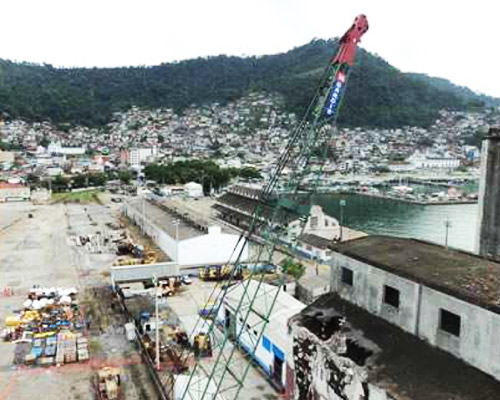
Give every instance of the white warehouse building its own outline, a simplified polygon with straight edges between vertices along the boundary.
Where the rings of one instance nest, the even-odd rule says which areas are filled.
[[[241,250],[240,262],[248,261],[248,245],[243,246],[243,241],[239,242],[240,235],[224,233],[219,226],[209,226],[207,231],[200,230],[190,224],[186,221],[167,212],[144,199],[139,199],[123,205],[123,212],[140,226],[147,235],[151,237],[164,253],[168,255],[171,260],[177,262],[180,267],[187,267],[222,264],[235,261]]]

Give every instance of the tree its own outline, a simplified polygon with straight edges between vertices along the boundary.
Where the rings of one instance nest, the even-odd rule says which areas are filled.
[[[26,179],[30,186],[36,186],[40,184],[40,176],[37,175],[33,173],[31,173],[27,175]]]
[[[298,280],[302,277],[305,272],[305,267],[303,264],[294,262],[291,258],[286,258],[281,267],[282,267],[283,274],[284,273],[292,277],[296,280]]]
[[[89,174],[88,177],[88,181],[90,186],[104,186],[107,182],[107,175],[103,173],[95,173],[93,174]]]
[[[260,173],[256,168],[250,167],[243,167],[239,172],[239,176],[246,179],[261,179],[262,177]]]
[[[125,184],[129,184],[133,177],[132,178],[132,173],[128,170],[120,170],[118,173],[118,178],[121,182]]]
[[[73,176],[72,181],[72,187],[76,189],[81,188],[87,187],[88,185],[87,178],[86,176],[81,174],[76,174],[78,175]]]
[[[52,181],[52,190],[55,192],[60,192],[68,190],[70,181],[69,178],[64,177],[61,175],[57,175]]]
[[[47,148],[50,143],[49,139],[45,136],[40,140],[40,141],[39,145],[43,147]]]
[[[111,120],[113,112],[129,110],[133,105],[146,109],[171,108],[179,113],[191,105],[218,102],[222,104],[238,99],[251,91],[279,92],[284,98],[285,111],[303,115],[314,93],[321,71],[332,56],[338,44],[336,40],[315,40],[308,44],[295,48],[284,54],[256,57],[239,57],[221,56],[195,59],[149,67],[100,68],[54,68],[48,65],[38,65],[0,60],[0,115],[7,113],[11,119],[22,118],[31,121],[49,120],[67,130],[70,125],[104,126]],[[392,127],[406,125],[428,125],[434,122],[441,108],[465,109],[469,106],[498,106],[498,100],[484,96],[479,96],[467,89],[458,87],[443,79],[439,80],[423,75],[403,73],[392,67],[383,59],[360,48],[349,81],[349,89],[343,102],[339,122],[355,126],[377,126]],[[247,121],[256,127],[267,126],[266,115],[261,109],[254,109]],[[142,122],[137,122],[128,128],[136,130],[141,128]]]

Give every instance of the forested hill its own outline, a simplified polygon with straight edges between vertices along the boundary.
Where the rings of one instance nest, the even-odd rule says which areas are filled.
[[[134,105],[146,108],[170,107],[180,111],[189,105],[215,102],[224,103],[238,98],[253,90],[277,91],[284,96],[287,109],[300,115],[307,105],[318,82],[319,75],[336,49],[336,40],[315,40],[310,43],[282,54],[246,58],[222,56],[196,59],[150,67],[106,68],[83,68],[61,69],[46,65],[38,65],[0,60],[0,112],[11,118],[23,118],[29,120],[50,120],[54,123],[67,123],[94,126],[108,123],[114,111],[123,111]],[[491,103],[498,104],[498,100],[479,96],[467,89],[455,86],[445,80],[426,77],[422,75],[402,73],[380,58],[360,49],[349,83],[339,122],[346,125],[391,127],[406,125],[427,125],[433,121],[441,108],[461,108]]]

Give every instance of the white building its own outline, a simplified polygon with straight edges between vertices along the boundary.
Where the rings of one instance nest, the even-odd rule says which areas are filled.
[[[463,153],[466,158],[469,162],[476,162],[480,160],[481,153],[478,147],[466,145],[467,146],[463,146]]]
[[[229,289],[218,312],[217,319],[228,330],[239,346],[249,354],[253,354],[254,360],[264,371],[283,391],[288,392],[290,388],[287,382],[293,381],[293,342],[288,327],[288,320],[297,314],[305,308],[305,304],[297,300],[292,296],[275,286],[263,283],[259,286],[259,282],[255,280],[247,280]],[[244,295],[245,285],[249,298],[255,298],[252,308],[246,320],[245,319],[249,307],[243,302],[237,313],[238,305]],[[269,322],[265,327],[260,341],[256,342],[264,325],[264,319],[269,314]],[[277,295],[276,301],[271,311],[270,307],[272,300]]]
[[[411,163],[407,162],[388,162],[387,166],[390,171],[393,172],[402,172],[411,171],[415,169],[415,165]]]
[[[331,256],[331,251],[328,246],[332,244],[332,241],[316,235],[310,234],[304,234],[300,236],[298,241],[297,248],[298,251],[307,257],[313,259],[323,262],[330,260]]]
[[[123,212],[141,226],[145,233],[154,240],[159,247],[168,255],[170,259],[177,262],[179,266],[184,267],[212,265],[223,264],[236,261],[238,255],[241,251],[240,262],[248,261],[248,244],[243,247],[244,243],[239,241],[239,235],[223,233],[219,226],[210,226],[207,233],[195,228],[190,224],[185,222],[177,216],[172,215],[145,201],[136,201],[124,205]],[[144,211],[147,218],[142,217]]]
[[[430,168],[443,169],[452,169],[460,167],[460,159],[453,155],[449,153],[439,154],[428,153],[423,153],[418,150],[416,150],[414,154],[408,158],[408,162],[416,169]]]
[[[301,228],[301,223],[300,219],[291,222],[288,226],[288,241],[292,242],[299,238],[300,234],[311,234],[328,240],[332,240],[340,237],[340,224],[336,219],[325,214],[321,206],[315,205],[311,207],[309,216],[303,230]]]
[[[202,185],[195,182],[189,182],[184,185],[184,191],[187,196],[191,198],[198,198],[203,197],[203,189]]]
[[[144,162],[148,161],[152,161],[156,158],[158,154],[158,150],[156,146],[148,148],[138,148],[130,149],[129,154],[129,164],[133,166],[140,166]]]
[[[197,266],[222,264],[236,261],[238,255],[243,246],[243,242],[239,243],[235,251],[234,251],[239,239],[239,235],[223,233],[219,226],[213,226],[208,228],[208,233],[178,241],[178,262],[180,266]],[[245,245],[241,254],[240,261],[244,262],[248,260],[248,245]]]
[[[499,345],[500,329],[500,264],[486,260],[473,254],[444,248],[438,245],[417,240],[376,236],[370,236],[332,246],[331,275],[330,289],[344,299],[397,326],[407,332],[459,358],[500,381],[500,349]]]
[[[30,188],[21,184],[17,183],[12,183],[0,182],[0,202],[17,201],[30,200]]]
[[[0,164],[4,164],[2,163],[9,164],[13,164],[14,162],[15,156],[14,152],[4,151],[0,150]]]
[[[48,146],[47,150],[49,154],[73,155],[81,155],[85,154],[85,148],[81,147],[62,147],[60,142],[51,142]]]

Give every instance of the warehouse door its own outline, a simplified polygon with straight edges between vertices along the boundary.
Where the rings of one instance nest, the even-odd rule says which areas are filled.
[[[275,354],[274,356],[273,369],[273,379],[281,386],[283,386],[283,382],[282,378],[283,374],[283,367],[284,361],[276,356]]]

